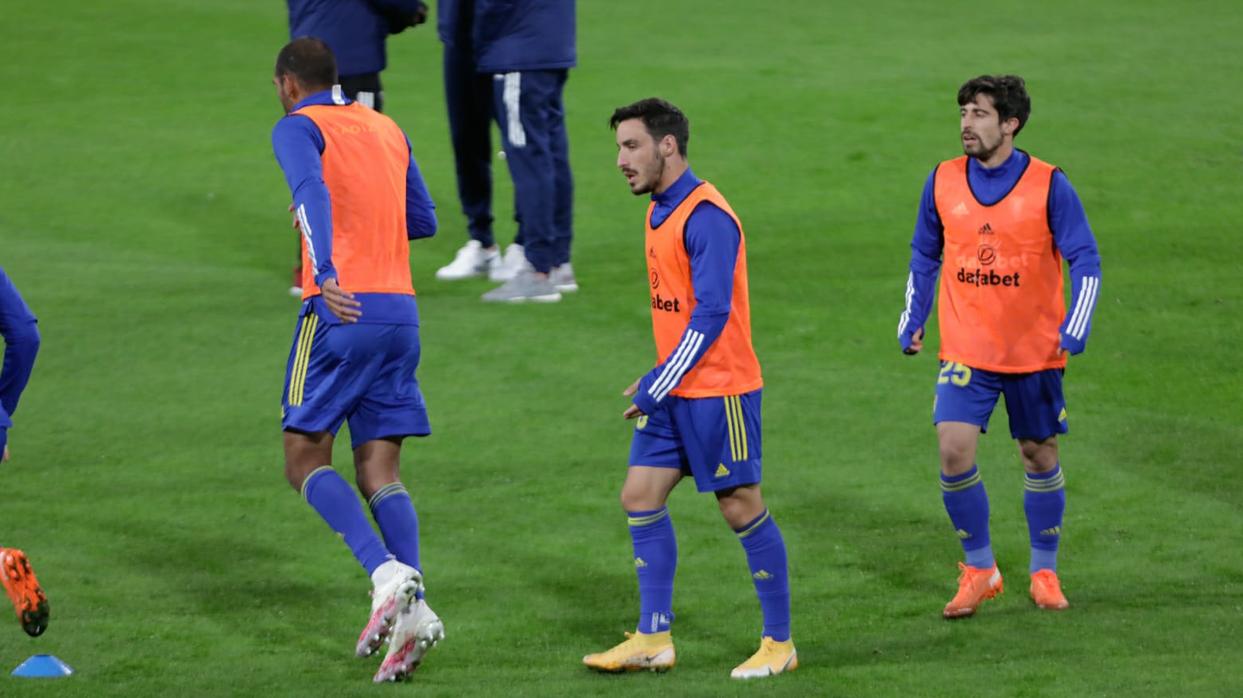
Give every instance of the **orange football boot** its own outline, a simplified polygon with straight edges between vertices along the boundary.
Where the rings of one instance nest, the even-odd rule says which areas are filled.
[[[1042,609],[1049,610],[1064,610],[1069,608],[1069,604],[1062,591],[1056,572],[1049,569],[1041,569],[1031,575],[1030,595],[1037,606]]]
[[[47,629],[49,614],[49,604],[45,594],[41,588],[26,556],[22,551],[16,549],[0,548],[0,580],[12,603],[24,631],[32,637],[42,634]]]
[[[958,592],[943,610],[943,616],[948,619],[972,616],[981,603],[1002,593],[1003,589],[1003,579],[995,563],[991,568],[975,568],[959,561],[958,565],[961,572],[958,578]]]

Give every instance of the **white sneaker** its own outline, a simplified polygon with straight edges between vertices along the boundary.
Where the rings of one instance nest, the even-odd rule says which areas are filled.
[[[523,269],[529,266],[526,260],[524,246],[513,243],[507,246],[500,263],[491,269],[489,273],[490,280],[496,282],[504,282],[512,279]]]
[[[377,683],[389,681],[398,681],[406,678],[418,668],[428,651],[444,638],[445,634],[443,623],[423,599],[419,599],[405,612],[399,615],[393,629],[388,652],[373,680]]]
[[[559,266],[555,267],[550,271],[549,278],[558,292],[573,292],[579,289],[570,261]]]
[[[390,634],[397,617],[411,606],[415,596],[422,584],[422,578],[418,570],[394,560],[390,560],[373,571],[372,578],[374,586],[371,617],[360,635],[356,647],[356,655],[360,657],[370,656]]]
[[[520,303],[529,301],[546,303],[561,301],[561,295],[548,277],[537,274],[533,269],[525,268],[511,279],[500,286],[484,294],[481,300],[488,302]]]
[[[449,281],[486,276],[500,264],[500,256],[496,248],[484,248],[478,240],[470,240],[461,248],[457,252],[452,262],[438,269],[435,275],[437,279]]]

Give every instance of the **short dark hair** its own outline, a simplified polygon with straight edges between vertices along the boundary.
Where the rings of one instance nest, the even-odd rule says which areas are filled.
[[[621,122],[637,118],[641,120],[649,134],[658,142],[668,135],[672,135],[676,142],[678,151],[683,157],[687,157],[689,137],[689,121],[682,111],[672,104],[662,99],[653,97],[640,100],[632,104],[617,108],[610,117],[610,126],[614,131]]]
[[[957,97],[958,105],[962,106],[974,101],[979,94],[989,95],[1001,121],[1017,117],[1019,124],[1014,133],[1016,137],[1028,120],[1031,109],[1031,103],[1023,78],[1016,75],[984,75],[969,80],[960,87]]]
[[[304,87],[310,89],[324,89],[336,84],[338,79],[336,61],[331,49],[323,40],[313,37],[300,37],[285,45],[278,54],[275,67],[275,76],[279,78],[285,75],[291,75]]]

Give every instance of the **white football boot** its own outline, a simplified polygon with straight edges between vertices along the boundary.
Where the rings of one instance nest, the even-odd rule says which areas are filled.
[[[411,607],[416,594],[422,586],[422,577],[418,570],[394,560],[390,560],[373,571],[372,578],[374,586],[371,615],[356,644],[356,656],[367,657],[374,653],[390,634],[399,615]]]
[[[458,280],[488,276],[501,262],[500,255],[496,248],[484,248],[479,241],[472,239],[457,251],[453,261],[437,270],[435,275],[437,279],[447,281]]]
[[[388,652],[373,680],[377,683],[403,680],[416,670],[429,650],[438,644],[445,637],[444,624],[424,599],[418,599],[406,611],[399,615],[393,628]]]
[[[522,270],[528,266],[523,245],[514,243],[507,246],[500,263],[491,269],[489,273],[489,280],[496,282],[503,282],[511,280]]]

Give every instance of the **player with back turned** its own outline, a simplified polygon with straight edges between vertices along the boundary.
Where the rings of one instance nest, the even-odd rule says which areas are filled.
[[[1062,171],[1015,148],[1013,142],[1030,115],[1030,99],[1020,76],[980,76],[963,84],[958,93],[961,141],[965,155],[938,164],[925,185],[913,238],[905,305],[896,334],[905,354],[919,353],[938,275],[940,279],[938,309],[941,349],[933,417],[939,440],[943,502],[965,552],[956,595],[942,610],[946,619],[973,615],[981,603],[1003,591],[1002,577],[993,556],[989,528],[989,503],[975,460],[979,434],[986,430],[999,395],[1005,397],[1010,429],[1026,472],[1024,503],[1031,548],[1029,593],[1038,608],[1053,610],[1069,608],[1057,574],[1057,554],[1066,499],[1056,436],[1068,431],[1062,380],[1067,355],[1084,351],[1102,278],[1099,254],[1080,200]],[[1071,312],[1067,315],[1063,287],[1062,257],[1068,260],[1072,285]]]
[[[678,548],[666,503],[669,494],[685,475],[693,476],[698,491],[715,493],[720,510],[744,549],[764,619],[759,651],[730,672],[734,679],[766,677],[798,668],[798,659],[790,634],[790,597],[785,543],[761,496],[761,372],[751,342],[745,239],[740,221],[716,187],[695,177],[686,160],[690,123],[679,109],[661,99],[646,99],[615,110],[609,123],[616,130],[617,162],[633,194],[652,194],[646,217],[646,252],[652,319],[659,363],[623,392],[633,400],[622,416],[636,421],[621,502],[628,517],[640,594],[640,614],[635,634],[608,651],[583,657],[586,666],[600,671],[663,670],[674,666],[672,593]]]
[[[389,117],[345,97],[337,83],[336,65],[331,50],[319,39],[301,38],[286,45],[277,57],[274,81],[286,115],[272,128],[273,149],[288,182],[303,243],[303,303],[287,365],[282,410],[286,478],[342,539],[374,582],[371,616],[355,647],[358,656],[369,656],[388,638],[390,648],[374,680],[393,680],[407,676],[444,634],[443,624],[423,598],[424,576],[420,562],[418,518],[398,471],[403,438],[431,433],[425,405],[415,373],[420,359],[419,318],[409,267],[409,239],[433,236],[437,224],[432,203],[405,134]],[[381,532],[382,540],[370,525],[352,487],[331,467],[334,435],[348,420],[357,483]]]

